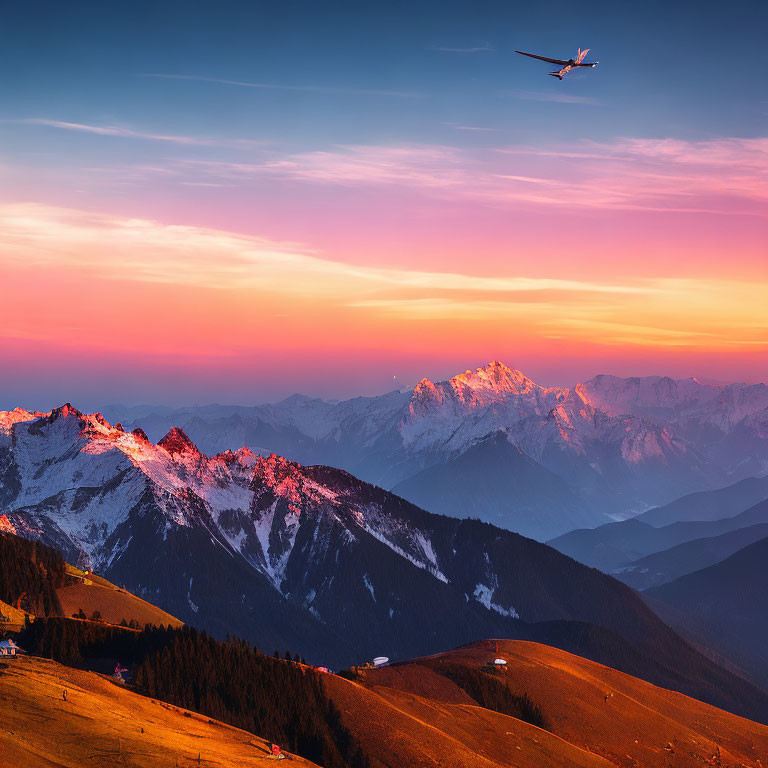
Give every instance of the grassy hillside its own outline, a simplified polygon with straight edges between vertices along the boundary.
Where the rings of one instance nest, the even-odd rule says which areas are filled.
[[[185,768],[237,768],[273,765],[268,742],[252,734],[180,708],[134,693],[104,676],[63,666],[55,662],[37,658],[19,658],[0,665],[0,701],[3,713],[3,725],[0,729],[0,764],[28,768],[76,768],[114,765],[148,768],[163,766]],[[292,754],[291,765],[309,766],[316,765]]]
[[[36,619],[19,635],[19,644],[32,655],[49,658],[77,668],[107,672],[113,670],[117,662],[126,667],[137,691],[156,699],[187,708],[271,739],[326,768],[368,768],[369,764],[359,745],[341,722],[337,707],[328,697],[324,684],[325,676],[301,664],[263,654],[239,639],[220,642],[192,628],[152,627],[139,632],[107,624],[54,617]]]
[[[466,768],[471,765],[480,768],[612,768],[613,764],[546,731],[520,720],[480,707],[470,698],[448,702],[423,691],[421,696],[389,686],[369,686],[335,677],[327,683],[332,696],[342,711],[344,722],[361,742],[374,768]],[[427,676],[420,673],[417,686],[430,685],[433,681],[422,679]]]
[[[700,768],[705,765],[761,767],[768,752],[768,728],[758,724],[563,651],[535,643],[499,640],[477,643],[452,652],[366,672],[356,683],[336,677],[328,684],[334,698],[343,708],[344,720],[368,753],[376,756],[371,764],[377,768],[478,765],[483,767],[546,768],[550,766],[594,766],[628,768]],[[444,673],[459,666],[478,671],[498,655],[508,660],[508,672],[493,675],[518,696],[525,695],[540,708],[549,730],[482,708]]]
[[[0,622],[0,636],[5,632],[11,632],[18,631],[24,624],[26,615],[31,615],[1,600],[0,601],[0,614],[11,620],[7,622]]]
[[[183,623],[170,614],[148,602],[113,584],[100,576],[82,571],[66,563],[66,577],[62,586],[56,590],[63,615],[69,617],[76,615],[81,610],[90,619],[97,610],[103,621],[114,624],[129,623],[133,622],[142,628],[147,624],[180,627]]]
[[[7,661],[0,668],[0,702],[11,714],[0,734],[0,754],[20,765],[70,766],[90,764],[167,765],[193,766],[196,748],[201,754],[201,765],[260,765],[264,741],[219,724],[215,737],[207,732],[213,718],[275,740],[327,768],[466,768],[699,768],[703,765],[756,768],[768,753],[768,728],[575,655],[539,643],[505,640],[480,642],[449,652],[377,669],[362,669],[346,677],[313,674],[305,666],[259,654],[242,641],[218,642],[190,628],[131,631],[96,623],[51,618],[36,620],[23,634],[29,651],[62,655],[81,665],[117,657],[133,671],[138,697],[105,676],[32,658]],[[491,665],[498,656],[508,660],[506,672]],[[202,714],[185,714],[184,706]]]
[[[0,612],[13,620],[0,623],[0,632],[17,630],[23,625],[25,616],[81,616],[91,620],[95,615],[100,621],[118,625],[122,623],[143,627],[147,624],[180,627],[183,623],[166,612],[95,574],[81,570],[65,562],[58,551],[45,545],[5,533],[0,533]],[[15,607],[20,601],[21,611]]]

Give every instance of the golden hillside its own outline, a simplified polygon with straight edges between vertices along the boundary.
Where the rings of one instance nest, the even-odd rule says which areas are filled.
[[[462,768],[469,765],[485,768],[552,768],[556,766],[592,766],[603,768],[701,768],[706,765],[755,768],[768,767],[768,728],[674,692],[657,687],[623,673],[554,648],[530,642],[501,640],[480,642],[458,650],[389,667],[365,671],[358,683],[335,677],[329,679],[329,688],[346,722],[372,756],[374,768]],[[508,670],[497,675],[515,694],[526,694],[543,709],[550,731],[480,707],[457,685],[439,672],[457,664],[478,670],[498,655],[508,661]]]
[[[247,732],[130,691],[105,676],[69,668],[47,660],[24,657],[0,662],[0,710],[3,714],[0,730],[0,768],[73,768],[117,766],[131,766],[135,768],[197,768],[235,768],[267,766],[277,762],[269,753],[269,743]],[[290,755],[291,765],[310,766],[315,764]]]
[[[129,623],[133,618],[142,629],[145,624],[182,626],[182,622],[156,606],[113,584],[100,576],[85,572],[66,563],[67,583],[56,591],[65,617],[73,617],[81,608],[89,619],[95,611],[99,611],[103,621],[114,624],[119,624],[124,620]]]

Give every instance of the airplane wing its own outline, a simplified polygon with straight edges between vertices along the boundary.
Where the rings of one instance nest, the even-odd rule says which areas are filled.
[[[516,53],[558,65],[565,66],[568,64],[568,61],[555,59],[524,52],[517,50],[515,50]]]

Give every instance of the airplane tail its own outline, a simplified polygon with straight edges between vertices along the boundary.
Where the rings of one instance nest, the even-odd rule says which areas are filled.
[[[576,63],[578,64],[582,63],[584,59],[588,53],[590,49],[585,49],[582,51],[579,47],[577,54]]]
[[[551,73],[546,73],[550,76],[556,77],[560,80],[562,81],[563,77],[559,72],[549,72]]]

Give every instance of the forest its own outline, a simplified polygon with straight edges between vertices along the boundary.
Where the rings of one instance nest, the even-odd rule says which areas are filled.
[[[57,614],[61,612],[56,590],[64,579],[65,567],[63,558],[57,550],[42,544],[0,532],[0,600],[15,606],[20,601],[22,609],[34,613],[46,615]]]

